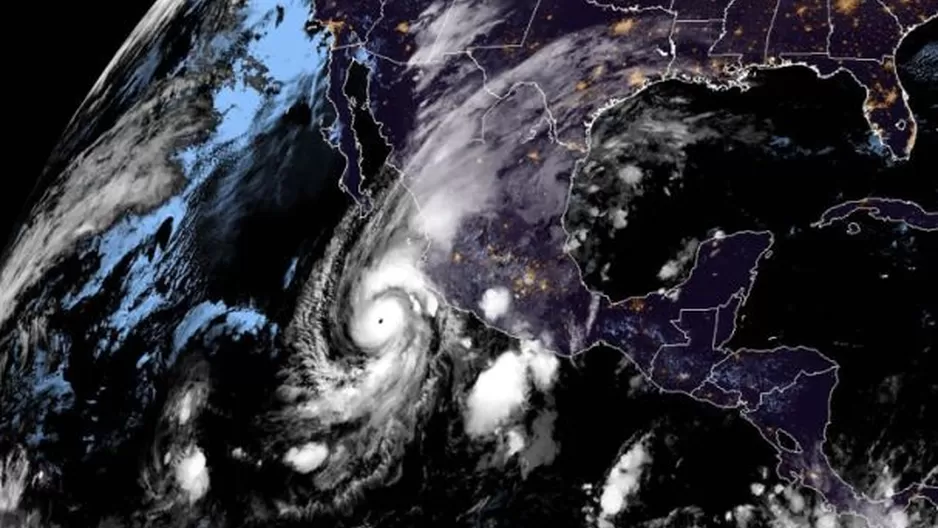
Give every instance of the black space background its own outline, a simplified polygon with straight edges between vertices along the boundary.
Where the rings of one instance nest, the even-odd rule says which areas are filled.
[[[130,32],[152,4],[152,0],[82,0],[55,3],[32,1],[14,3],[6,23],[9,29],[3,35],[5,110],[4,114],[6,165],[2,173],[3,186],[0,190],[0,249],[4,246],[34,184],[44,165],[70,118],[107,64]]]

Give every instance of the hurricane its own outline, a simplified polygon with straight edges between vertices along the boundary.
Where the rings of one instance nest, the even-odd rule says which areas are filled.
[[[437,360],[457,347],[458,335],[447,320],[453,316],[438,300],[420,266],[426,242],[409,230],[395,206],[411,196],[396,185],[379,201],[393,206],[374,213],[364,222],[354,211],[342,225],[321,262],[314,268],[297,304],[296,312],[285,334],[290,356],[277,394],[285,408],[274,417],[292,432],[286,437],[302,446],[288,449],[283,458],[298,472],[312,475],[308,484],[315,491],[308,503],[296,506],[298,512],[328,508],[339,508],[361,497],[367,489],[393,482],[406,449],[414,442],[445,387],[446,379]]]

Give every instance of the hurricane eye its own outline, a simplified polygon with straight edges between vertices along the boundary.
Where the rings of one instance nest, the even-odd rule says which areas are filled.
[[[350,335],[357,345],[367,349],[378,347],[387,342],[400,332],[406,323],[408,307],[401,298],[391,295],[387,295],[370,301],[366,306],[361,307],[359,312],[354,315],[350,327]]]

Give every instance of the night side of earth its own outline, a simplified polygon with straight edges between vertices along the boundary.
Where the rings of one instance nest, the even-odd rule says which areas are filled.
[[[847,166],[812,185],[811,196],[785,197],[797,193],[819,173],[811,170],[861,141],[892,161],[909,159],[918,129],[896,71],[895,56],[902,37],[935,16],[938,5],[932,2],[810,2],[747,0],[715,2],[555,2],[543,0],[508,7],[491,4],[493,22],[454,3],[443,17],[431,20],[419,4],[362,6],[323,2],[317,16],[337,38],[331,60],[345,68],[362,52],[372,58],[372,108],[395,152],[405,182],[409,177],[403,130],[412,125],[404,116],[442,100],[457,105],[479,124],[479,134],[464,140],[492,146],[476,150],[482,167],[504,167],[496,178],[507,190],[495,196],[491,211],[463,223],[437,278],[450,302],[471,311],[488,284],[511,284],[513,308],[536,320],[534,334],[556,328],[549,345],[563,355],[578,354],[600,344],[621,350],[659,391],[678,393],[723,408],[737,408],[779,455],[778,475],[816,490],[839,511],[872,519],[888,519],[891,505],[936,499],[936,483],[912,482],[888,503],[861,494],[841,478],[824,453],[832,396],[837,387],[839,364],[818,349],[790,342],[767,349],[730,348],[738,312],[758,279],[760,262],[775,256],[774,236],[797,237],[797,230],[830,227],[862,213],[907,230],[934,231],[938,215],[909,200],[865,196],[913,195],[905,184],[934,197],[934,181],[892,183],[880,169],[849,171],[863,159],[836,161]],[[831,121],[819,120],[828,130],[804,133],[798,117],[764,117],[773,125],[740,124],[746,105],[752,116],[769,96],[804,113],[817,102],[815,93],[773,93],[772,80],[798,68],[791,75],[852,83],[864,93],[830,112]],[[704,152],[722,120],[740,132],[733,140],[753,153],[724,157],[722,175],[707,154],[666,157],[661,152],[687,141]],[[679,98],[688,91],[710,91],[712,112],[700,121],[682,121],[680,130],[653,130],[644,123],[671,111],[702,112],[706,102]],[[559,44],[566,40],[600,43],[582,57]],[[476,32],[458,31],[446,20],[479,16]],[[846,114],[851,134],[863,134],[862,119],[870,139],[844,137],[843,148],[836,143]],[[642,276],[643,255],[631,254],[637,246],[645,254],[661,249]],[[667,243],[648,241],[681,220]],[[518,322],[504,319],[490,323],[512,334]],[[675,270],[656,267],[677,250]],[[545,56],[557,59],[548,68],[532,66]],[[433,41],[432,54],[422,55],[421,39]],[[793,155],[799,149],[812,152],[809,163]],[[685,224],[706,225],[710,230],[690,232]],[[463,160],[438,161],[441,171]],[[541,199],[565,192],[572,178],[571,196]],[[464,276],[485,277],[482,282],[464,283]],[[453,75],[462,77],[459,86],[448,85]],[[778,158],[779,164],[769,169],[766,158]],[[660,104],[640,108],[652,97]],[[407,100],[420,102],[411,112]]]

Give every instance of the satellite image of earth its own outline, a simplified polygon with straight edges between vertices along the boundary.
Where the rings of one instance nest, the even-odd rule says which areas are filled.
[[[938,518],[938,0],[156,0],[76,110],[0,258],[0,527],[682,528],[935,528]]]

